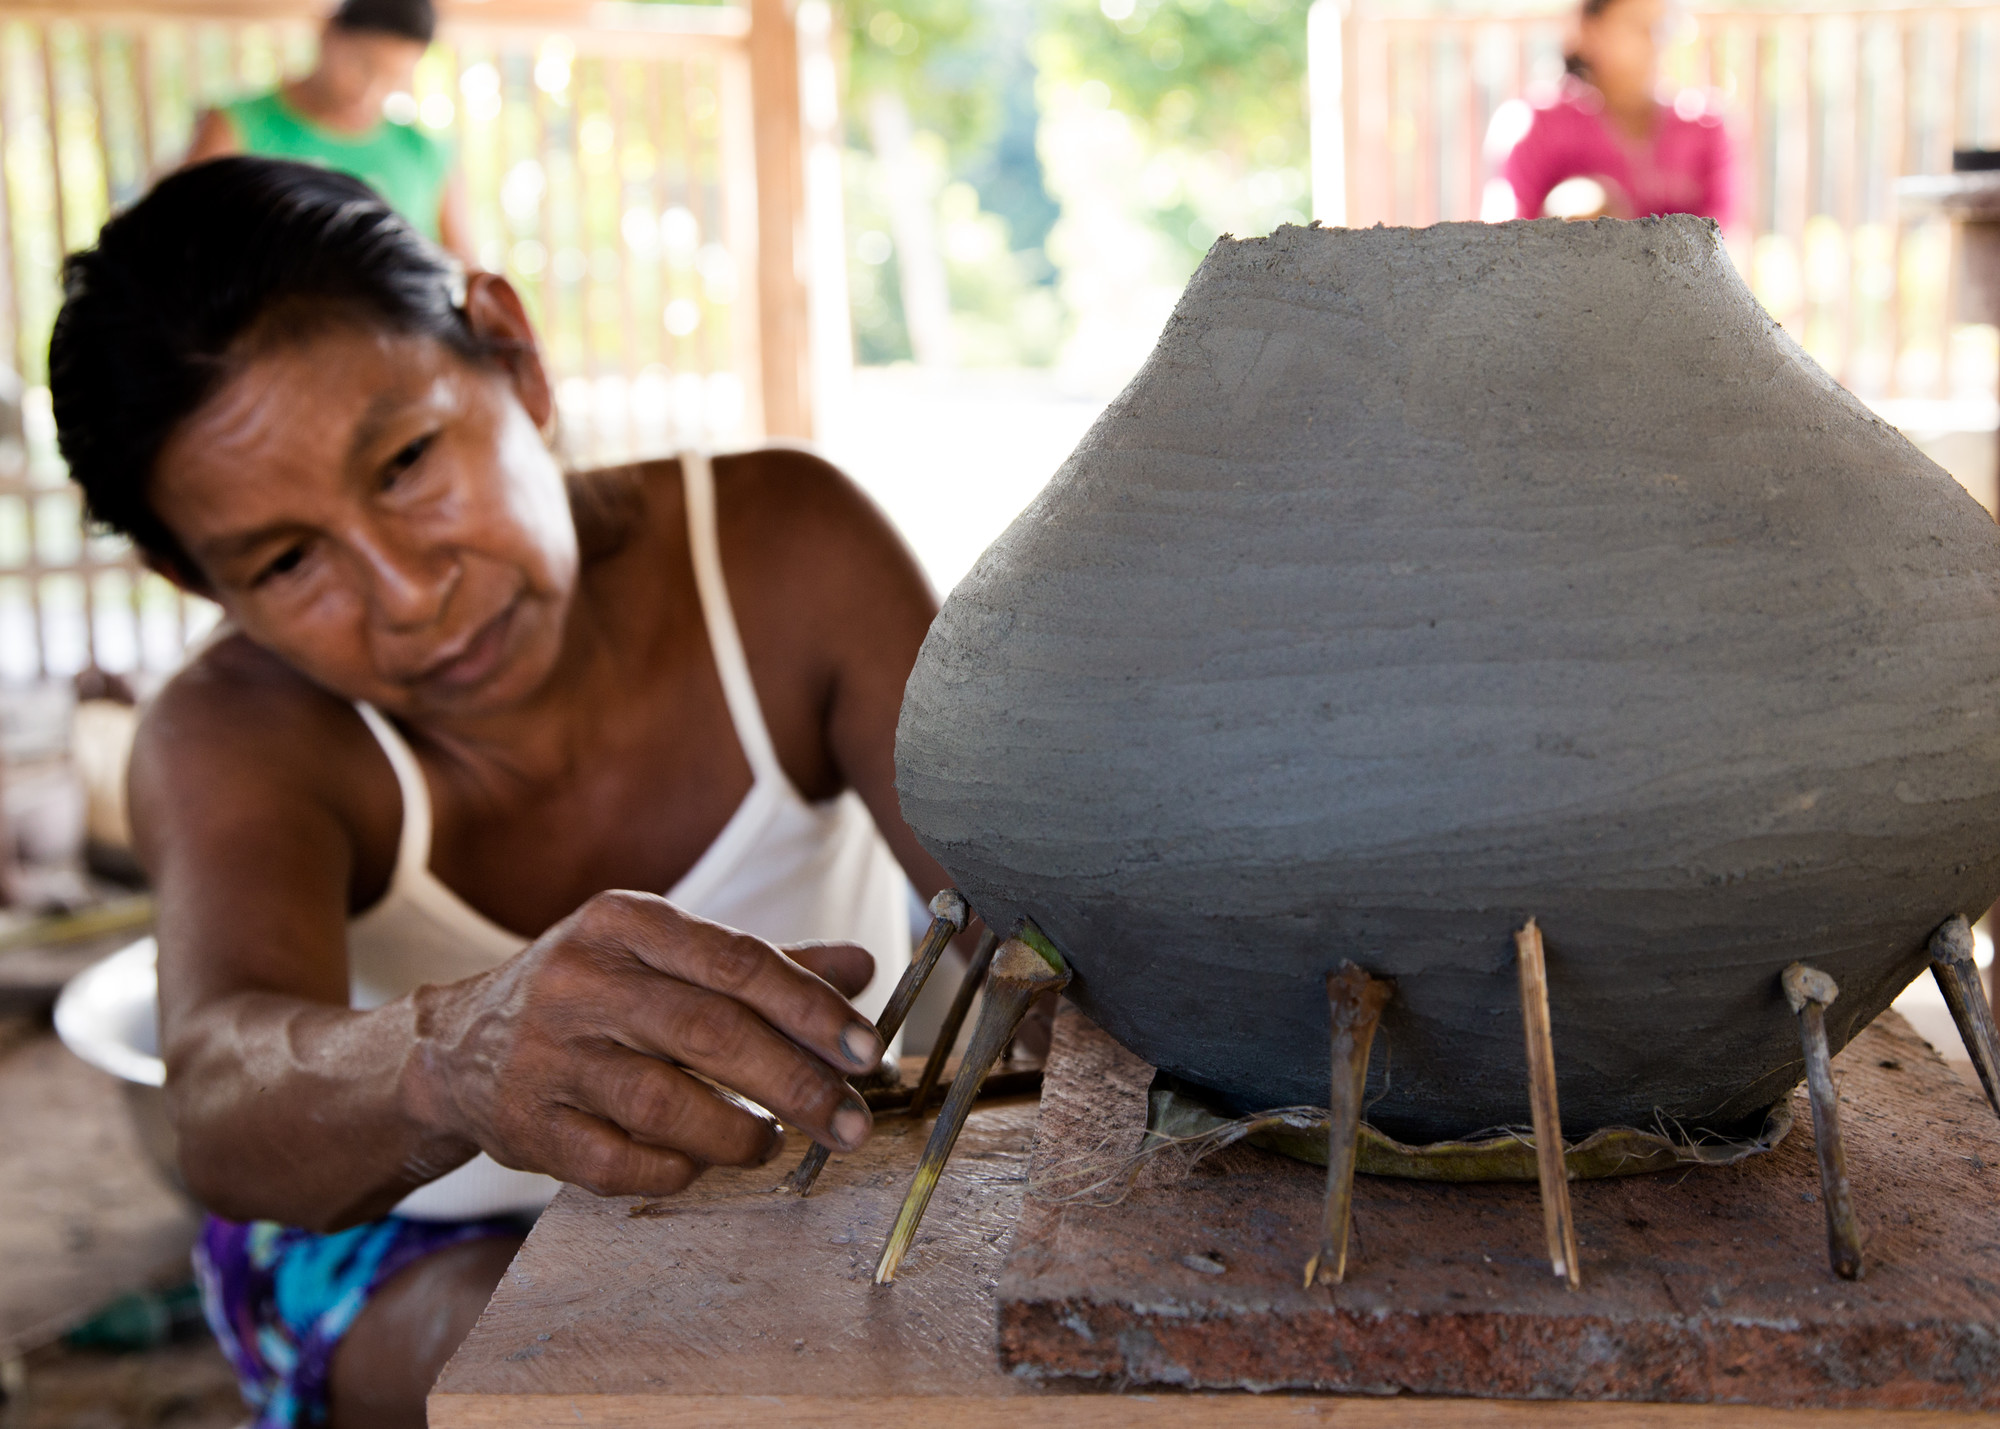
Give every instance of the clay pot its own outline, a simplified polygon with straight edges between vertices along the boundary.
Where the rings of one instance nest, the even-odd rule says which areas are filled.
[[[1611,1123],[1745,1134],[1801,1078],[1800,1042],[1777,979],[1798,958],[1839,980],[1828,1031],[1842,1045],[1924,967],[1926,937],[1951,913],[1978,914],[2000,891],[2000,538],[1973,498],[1823,372],[1758,308],[1703,219],[1342,231],[1292,228],[1211,251],[1142,371],[944,605],[907,689],[897,752],[904,815],[990,923],[1030,914],[1073,962],[1075,1001],[1130,1049],[1242,1108],[1325,1101],[1329,1079],[1324,974],[1347,958],[1396,981],[1371,1070],[1372,1122],[1407,1141],[1529,1120],[1512,931],[1533,914],[1545,929],[1562,1112],[1572,1137]]]

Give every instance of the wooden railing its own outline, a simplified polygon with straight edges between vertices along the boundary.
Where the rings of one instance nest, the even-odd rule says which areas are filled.
[[[1953,148],[2000,144],[2000,7],[1680,12],[1664,64],[1669,83],[1709,90],[1725,109],[1737,153],[1739,192],[1730,248],[1760,298],[1821,363],[1864,397],[1991,408],[1996,363],[1993,331],[1954,321],[1948,225],[1898,211],[1894,182],[1903,175],[1948,171]],[[1315,203],[1321,217],[1357,224],[1419,224],[1479,217],[1493,166],[1486,142],[1496,110],[1560,79],[1567,13],[1508,16],[1376,15],[1360,0],[1347,14],[1316,12],[1312,32],[1316,132]]]
[[[443,29],[404,105],[415,118],[451,134],[467,184],[480,262],[514,280],[534,310],[554,373],[569,454],[586,461],[811,432],[798,40],[785,0],[749,0],[747,6],[638,5],[557,0],[446,0]],[[63,254],[89,243],[106,216],[179,160],[202,108],[275,83],[307,66],[324,0],[0,0],[0,359],[23,379],[23,432],[0,436],[0,682],[64,675],[92,663],[111,670],[169,669],[211,613],[138,568],[122,543],[88,535],[54,448],[44,357]]]

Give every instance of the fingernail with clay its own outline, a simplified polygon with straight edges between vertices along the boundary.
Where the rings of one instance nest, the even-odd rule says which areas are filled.
[[[844,1102],[831,1119],[830,1128],[833,1137],[844,1147],[851,1149],[858,1147],[865,1139],[871,1126],[865,1106],[851,1099]]]
[[[851,1062],[858,1067],[872,1066],[879,1058],[882,1051],[882,1042],[875,1030],[866,1023],[854,1022],[841,1035],[842,1049]]]

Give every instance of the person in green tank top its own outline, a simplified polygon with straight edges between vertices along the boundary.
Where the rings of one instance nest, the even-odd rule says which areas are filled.
[[[186,161],[187,165],[228,154],[244,153],[309,162],[356,177],[373,187],[420,232],[475,267],[461,193],[447,147],[414,125],[386,119],[382,105],[390,93],[410,88],[415,68],[434,36],[436,21],[431,0],[344,0],[325,25],[314,70],[267,93],[228,104],[202,115]]]

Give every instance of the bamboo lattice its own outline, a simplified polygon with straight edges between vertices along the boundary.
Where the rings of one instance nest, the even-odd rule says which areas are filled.
[[[399,114],[445,134],[457,149],[481,265],[510,277],[535,313],[556,379],[566,455],[594,462],[669,451],[686,441],[743,441],[765,429],[759,317],[759,200],[749,12],[733,7],[498,2],[447,18]],[[185,598],[139,566],[123,542],[88,533],[55,448],[46,385],[46,349],[64,253],[88,244],[106,217],[179,161],[202,109],[267,87],[309,66],[320,7],[308,0],[85,0],[59,5],[0,0],[0,363],[20,376],[21,429],[0,432],[0,683],[61,677],[92,665],[115,671],[169,671],[213,616],[206,603]]]

